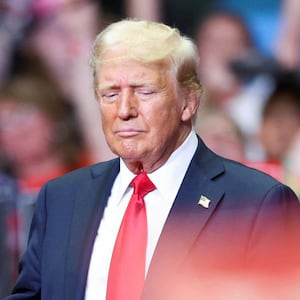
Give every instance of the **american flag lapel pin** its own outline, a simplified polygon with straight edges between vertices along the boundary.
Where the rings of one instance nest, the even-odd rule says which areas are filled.
[[[201,196],[198,202],[198,205],[200,205],[205,208],[209,208],[209,207],[211,200],[206,197],[202,195]]]

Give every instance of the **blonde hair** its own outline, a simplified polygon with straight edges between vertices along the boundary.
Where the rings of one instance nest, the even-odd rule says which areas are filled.
[[[92,55],[90,61],[90,65],[93,69],[95,81],[98,72],[101,72],[101,64],[110,63],[105,58],[106,54],[112,51],[119,51],[123,54],[117,58],[124,59],[132,59],[146,63],[161,63],[167,67],[174,73],[180,87],[188,91],[193,91],[200,99],[201,89],[201,85],[199,81],[197,73],[198,59],[198,52],[194,43],[187,36],[182,36],[176,28],[172,28],[164,24],[155,22],[140,20],[126,19],[111,24],[102,31],[96,38],[93,47]]]

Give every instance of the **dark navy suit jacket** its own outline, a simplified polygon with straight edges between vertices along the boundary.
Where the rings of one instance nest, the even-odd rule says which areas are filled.
[[[216,155],[207,148],[199,138],[199,145],[185,176],[165,224],[153,257],[145,283],[143,299],[175,299],[174,294],[180,299],[180,288],[185,279],[194,278],[191,287],[197,295],[198,284],[193,284],[208,278],[211,270],[243,269],[252,264],[256,267],[262,264],[275,263],[269,259],[271,255],[276,253],[276,263],[282,263],[286,257],[286,253],[279,253],[282,244],[291,255],[293,244],[299,235],[300,206],[297,198],[289,188],[267,175]],[[41,190],[32,224],[28,247],[20,265],[20,274],[13,294],[6,299],[32,299],[75,300],[84,299],[85,289],[89,264],[94,241],[114,180],[119,171],[119,158],[74,171],[47,183]],[[210,201],[208,208],[198,203],[202,195]]]

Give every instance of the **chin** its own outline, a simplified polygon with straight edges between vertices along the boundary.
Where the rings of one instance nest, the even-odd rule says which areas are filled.
[[[142,156],[140,154],[133,151],[122,151],[118,154],[122,159],[133,162],[136,161],[140,161]]]

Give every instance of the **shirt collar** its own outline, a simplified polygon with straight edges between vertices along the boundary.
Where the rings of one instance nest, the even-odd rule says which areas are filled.
[[[174,200],[176,196],[193,156],[196,150],[198,143],[197,137],[194,131],[192,130],[182,145],[174,151],[165,164],[158,169],[154,172],[148,175],[150,179],[166,200],[167,199]]]
[[[174,200],[190,163],[195,152],[198,144],[196,133],[192,130],[186,139],[171,155],[165,163],[158,169],[152,173],[148,174],[150,179],[165,199]],[[130,183],[135,176],[126,166],[122,158],[120,161],[119,186],[120,195],[124,195],[128,188]]]

